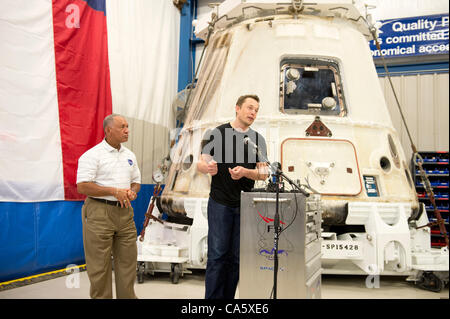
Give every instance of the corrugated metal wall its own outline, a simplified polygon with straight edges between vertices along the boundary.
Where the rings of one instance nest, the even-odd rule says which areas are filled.
[[[449,73],[434,73],[432,74],[423,74],[392,76],[391,78],[399,100],[409,129],[414,143],[419,151],[449,151]],[[403,147],[407,158],[411,159],[412,151],[406,129],[402,121],[389,81],[387,77],[380,77],[380,81],[392,118],[393,124],[400,136]]]

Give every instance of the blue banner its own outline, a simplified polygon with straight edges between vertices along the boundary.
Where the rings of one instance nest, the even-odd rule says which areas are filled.
[[[385,58],[428,55],[445,54],[449,54],[449,14],[434,15],[415,17],[381,20],[382,25],[379,29],[379,41],[382,53]],[[375,59],[380,57],[380,52],[377,50],[374,39],[370,43],[370,48]]]
[[[83,243],[81,212],[83,201],[53,201],[49,202],[21,203],[17,202],[0,202],[0,283],[46,272],[62,269],[71,264],[81,265],[85,263]],[[135,223],[138,236],[143,228],[145,217],[154,188],[153,184],[142,184],[138,198],[132,202]]]

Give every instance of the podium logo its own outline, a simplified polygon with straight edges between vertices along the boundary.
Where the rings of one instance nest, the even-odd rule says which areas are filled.
[[[274,269],[274,268],[272,265],[271,267],[265,266],[260,266],[259,269],[263,271],[273,271]],[[281,272],[287,271],[286,270],[286,268],[284,267],[279,267],[278,271]]]
[[[274,219],[264,216],[263,217],[257,209],[257,211],[258,215],[268,224],[274,221]],[[285,225],[287,225],[282,221],[280,219],[280,224]]]
[[[263,249],[259,251],[259,255],[263,256],[264,257],[269,260],[273,260],[274,258],[275,253],[275,249],[273,247],[271,251],[264,249]],[[283,256],[281,255],[288,256],[288,253],[284,250],[278,250],[278,257]]]

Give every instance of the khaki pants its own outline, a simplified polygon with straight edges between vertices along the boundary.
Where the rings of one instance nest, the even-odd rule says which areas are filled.
[[[137,253],[136,236],[137,232],[133,218],[133,208],[123,208],[114,206],[91,199],[87,198],[82,208],[83,234],[83,239],[86,262],[87,273],[91,284],[90,291],[90,297],[95,299],[100,298],[112,298],[112,268],[111,255],[113,255],[116,290],[117,298],[125,298],[132,299],[136,298],[134,287],[136,276]]]

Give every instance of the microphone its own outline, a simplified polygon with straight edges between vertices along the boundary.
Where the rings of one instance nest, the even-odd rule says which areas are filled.
[[[257,145],[247,136],[245,136],[243,140],[244,142],[244,144],[249,145],[256,149],[258,149]]]
[[[243,140],[243,141],[245,145],[249,145],[251,147],[255,150],[257,155],[261,162],[262,161],[263,161],[269,164],[270,166],[270,164],[265,156],[261,154],[259,147],[249,138],[251,137],[245,136]]]
[[[273,161],[272,166],[278,169],[281,169],[281,163],[279,162],[274,162]]]

